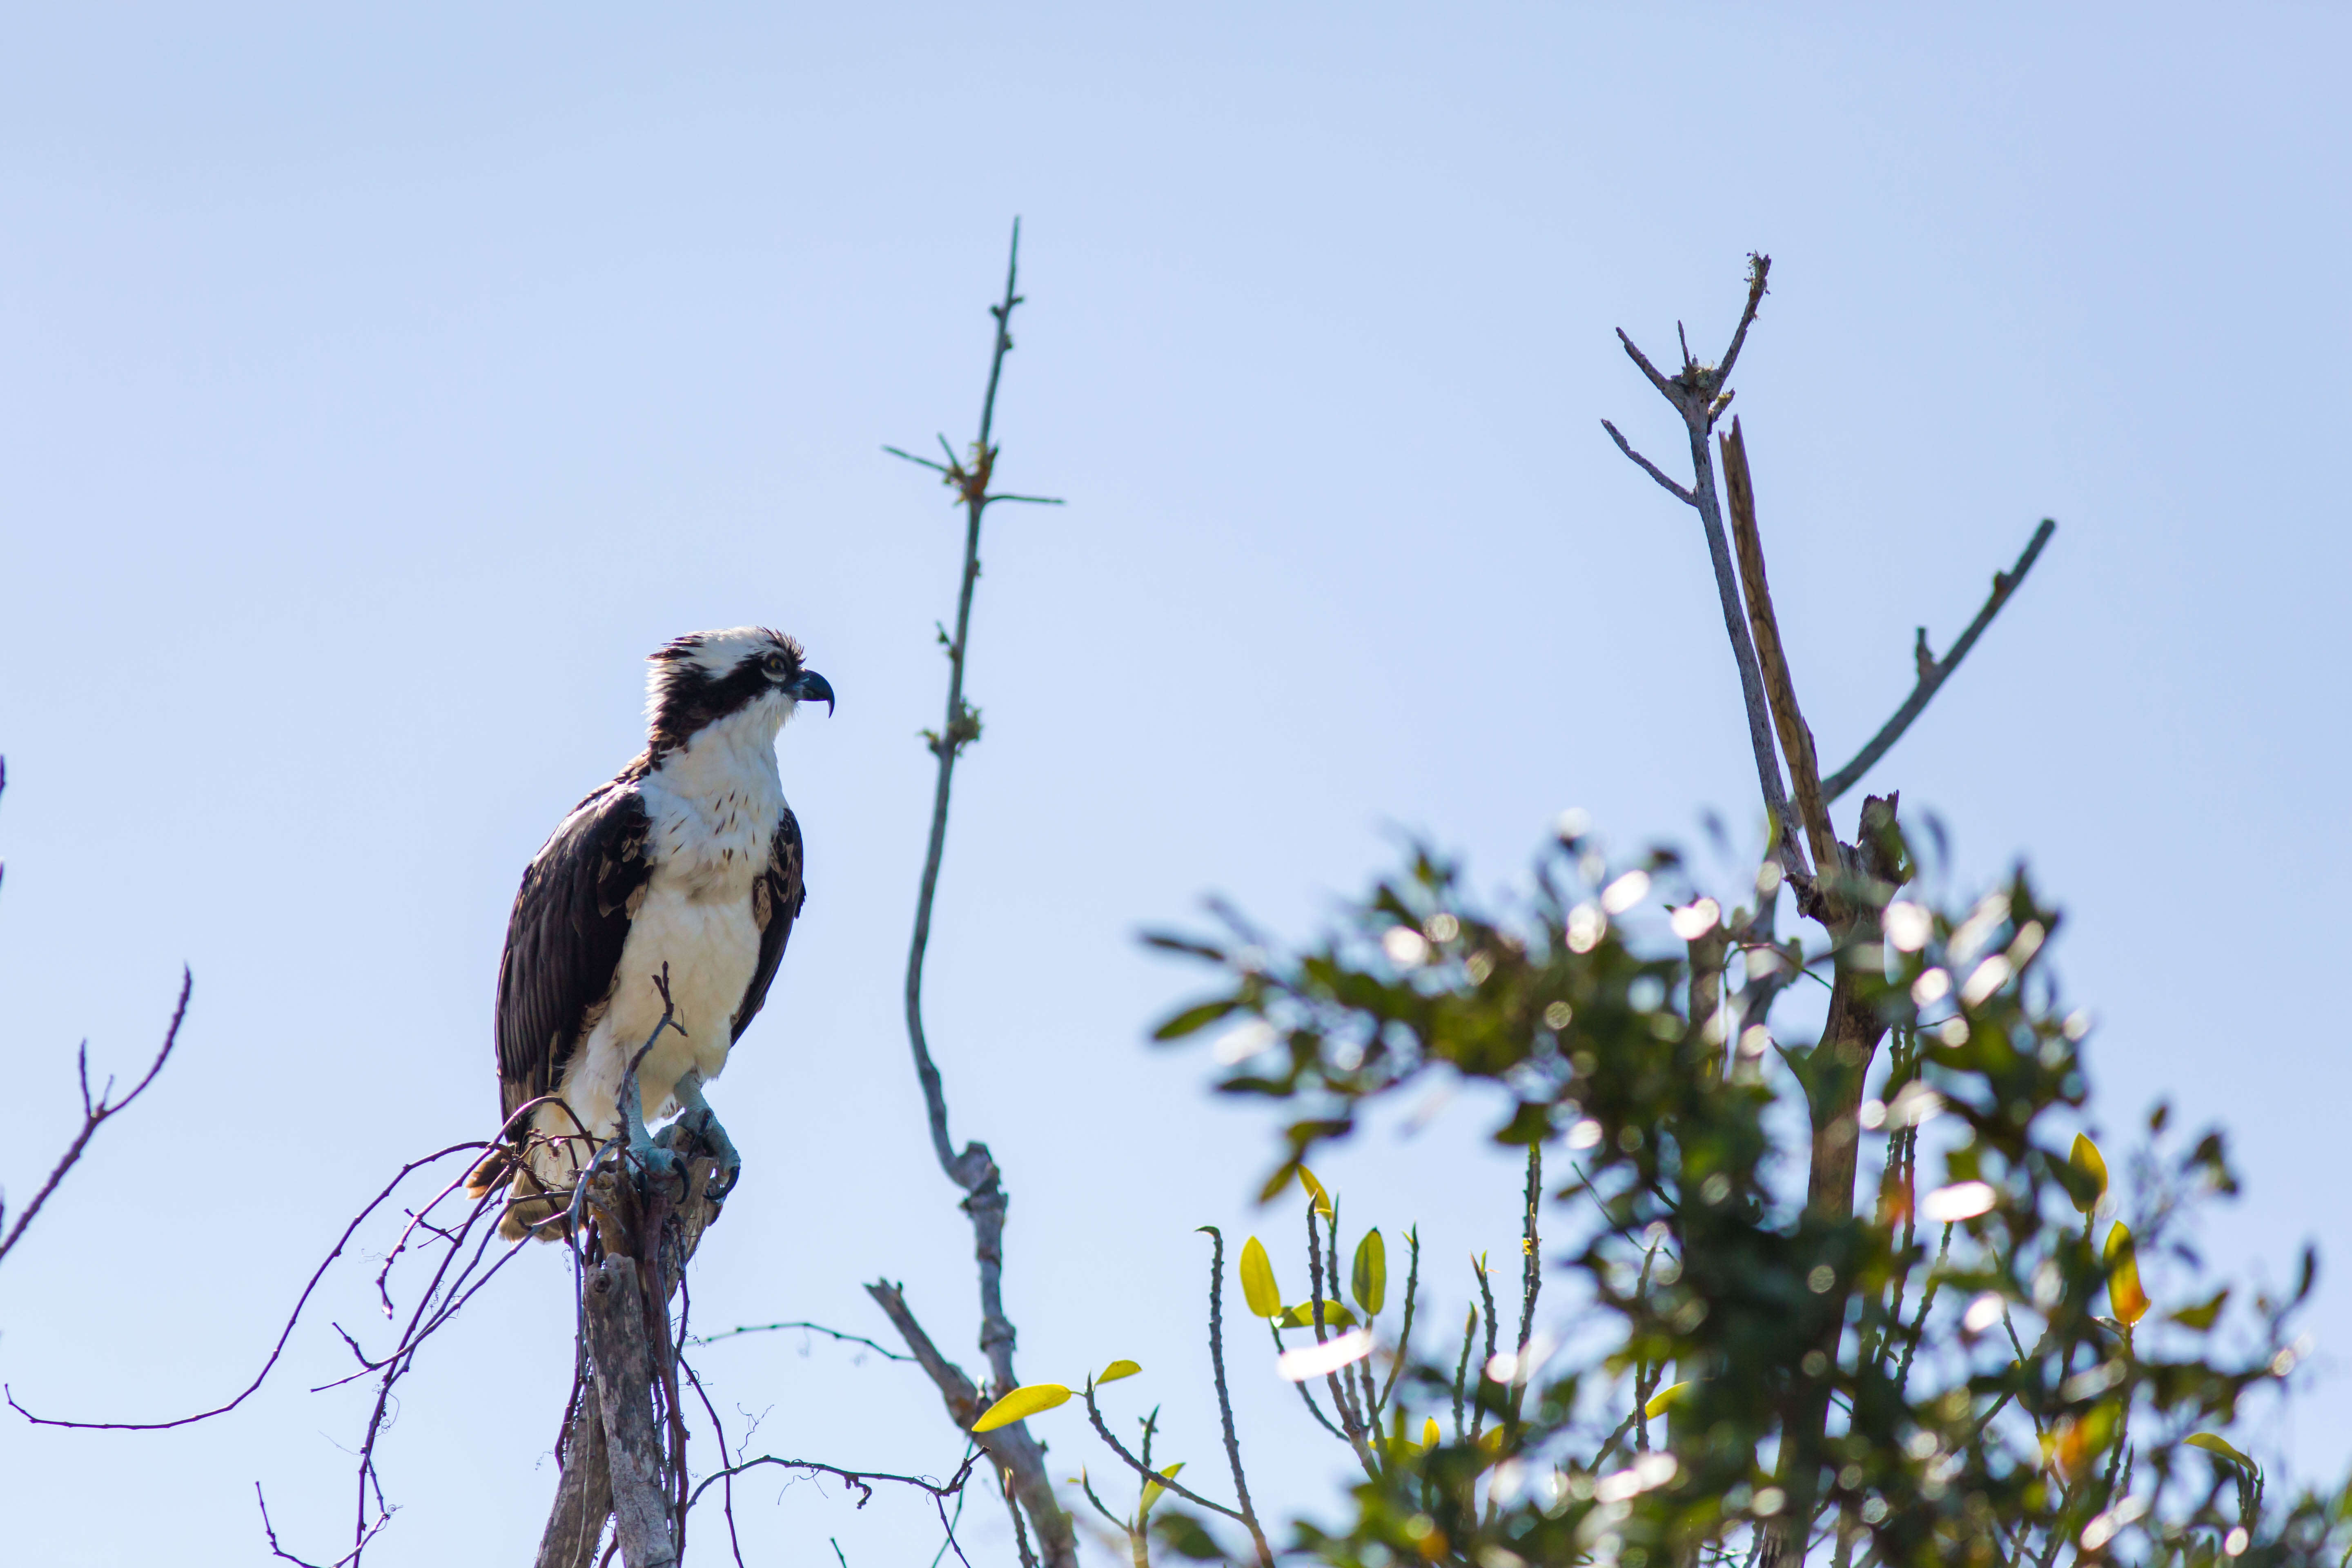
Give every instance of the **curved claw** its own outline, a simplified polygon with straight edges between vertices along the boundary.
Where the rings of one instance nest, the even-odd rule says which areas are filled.
[[[724,1201],[740,1180],[742,1168],[741,1156],[713,1112],[705,1105],[688,1112],[680,1121],[691,1124],[692,1129],[712,1151],[717,1161],[708,1195],[715,1201]]]
[[[698,1136],[716,1156],[717,1164],[708,1195],[715,1201],[724,1200],[740,1178],[742,1159],[701,1093],[701,1076],[690,1068],[680,1079],[675,1091],[683,1111],[677,1123]]]

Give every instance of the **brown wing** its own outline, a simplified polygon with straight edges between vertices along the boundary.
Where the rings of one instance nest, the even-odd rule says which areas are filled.
[[[784,809],[772,841],[771,863],[754,888],[754,916],[761,930],[759,961],[733,1020],[730,1045],[740,1038],[763,1005],[779,967],[792,929],[805,900],[803,841],[797,821],[789,807]]]
[[[512,910],[502,961],[497,1003],[497,1054],[503,1115],[555,1088],[579,1040],[587,1014],[609,997],[625,943],[652,868],[646,853],[649,820],[633,776],[626,774],[585,799],[555,831],[525,871]]]

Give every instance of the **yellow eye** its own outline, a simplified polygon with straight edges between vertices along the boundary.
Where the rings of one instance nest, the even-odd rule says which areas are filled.
[[[789,667],[785,657],[780,653],[770,653],[763,661],[763,666],[767,673],[772,676],[780,678],[788,673]]]

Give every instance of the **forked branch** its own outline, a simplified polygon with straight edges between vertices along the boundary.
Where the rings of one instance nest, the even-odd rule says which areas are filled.
[[[173,1050],[192,992],[192,974],[184,968],[183,984],[161,1047],[143,1075],[119,1100],[112,1098],[113,1083],[110,1079],[94,1098],[91,1091],[86,1043],[78,1050],[77,1064],[84,1122],[47,1179],[0,1240],[0,1260],[5,1260],[37,1214],[78,1163],[100,1128],[139,1099],[156,1079]],[[0,1201],[0,1221],[5,1221],[5,1203]]]
[[[1628,355],[1654,387],[1683,417],[1690,448],[1695,483],[1685,489],[1633,449],[1610,421],[1601,422],[1622,451],[1667,489],[1699,512],[1718,592],[1718,597],[1740,681],[1760,791],[1770,817],[1778,826],[1776,853],[1785,874],[1805,877],[1811,869],[1799,845],[1773,739],[1773,721],[1759,659],[1746,623],[1737,574],[1718,502],[1709,437],[1716,420],[1732,398],[1727,381],[1765,293],[1771,259],[1761,253],[1751,255],[1748,295],[1738,324],[1720,364],[1704,364],[1685,353],[1683,368],[1673,376],[1663,374],[1622,330],[1617,333]]]

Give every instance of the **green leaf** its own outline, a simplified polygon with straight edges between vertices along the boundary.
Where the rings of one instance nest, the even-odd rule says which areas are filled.
[[[1662,1415],[1679,1400],[1691,1385],[1689,1379],[1675,1383],[1659,1391],[1643,1405],[1644,1417],[1654,1418]]]
[[[1315,1327],[1314,1302],[1310,1300],[1287,1308],[1280,1317],[1276,1326],[1287,1329]],[[1355,1315],[1343,1302],[1328,1300],[1323,1302],[1323,1324],[1327,1329],[1353,1327],[1358,1321]]]
[[[1139,1505],[1138,1517],[1140,1522],[1165,1490],[1157,1481],[1147,1481],[1143,1487]],[[1183,1467],[1183,1462],[1180,1461],[1160,1469],[1158,1474],[1171,1480]]]
[[[2210,1331],[2216,1321],[2231,1293],[2229,1288],[2223,1288],[2204,1303],[2184,1309],[2170,1314],[2170,1321],[2199,1331]]]
[[[1334,1217],[1332,1203],[1324,1186],[1309,1169],[1300,1163],[1297,1168],[1300,1184],[1307,1190],[1315,1209],[1328,1220]]]
[[[1284,1163],[1270,1176],[1262,1188],[1258,1198],[1261,1204],[1269,1202],[1282,1192],[1297,1175],[1301,1168],[1296,1161]]]
[[[2198,1447],[2221,1459],[2238,1466],[2251,1474],[2255,1473],[2258,1468],[2251,1458],[2217,1435],[2200,1433],[2186,1437],[2185,1442],[2189,1445]]]
[[[2116,1319],[2127,1327],[2134,1325],[2148,1311],[2150,1304],[2141,1286],[2137,1271],[2135,1247],[2129,1229],[2119,1222],[2113,1226],[2104,1245],[2103,1255],[2110,1266],[2107,1285],[2109,1297]]]
[[[1180,1011],[1160,1025],[1150,1037],[1156,1041],[1164,1042],[1178,1039],[1195,1033],[1237,1010],[1241,1005],[1237,999],[1227,997],[1201,1003]]]
[[[1354,1299],[1368,1315],[1377,1315],[1384,1305],[1386,1279],[1385,1244],[1380,1230],[1375,1226],[1362,1237],[1355,1252],[1352,1265],[1350,1289]]]
[[[1261,1242],[1252,1236],[1244,1247],[1239,1262],[1239,1274],[1245,1303],[1251,1314],[1263,1318],[1276,1318],[1283,1312],[1283,1304],[1269,1258]]]
[[[2070,1192],[2070,1198],[2078,1212],[2087,1215],[2095,1210],[2108,1184],[2108,1172],[2103,1157],[2095,1143],[2079,1132],[2074,1138],[2068,1162],[2070,1166],[2086,1179],[2090,1190],[2087,1199]]]
[[[997,1401],[975,1422],[971,1430],[976,1434],[996,1429],[1059,1405],[1072,1398],[1072,1391],[1066,1386],[1055,1383],[1019,1386]]]

